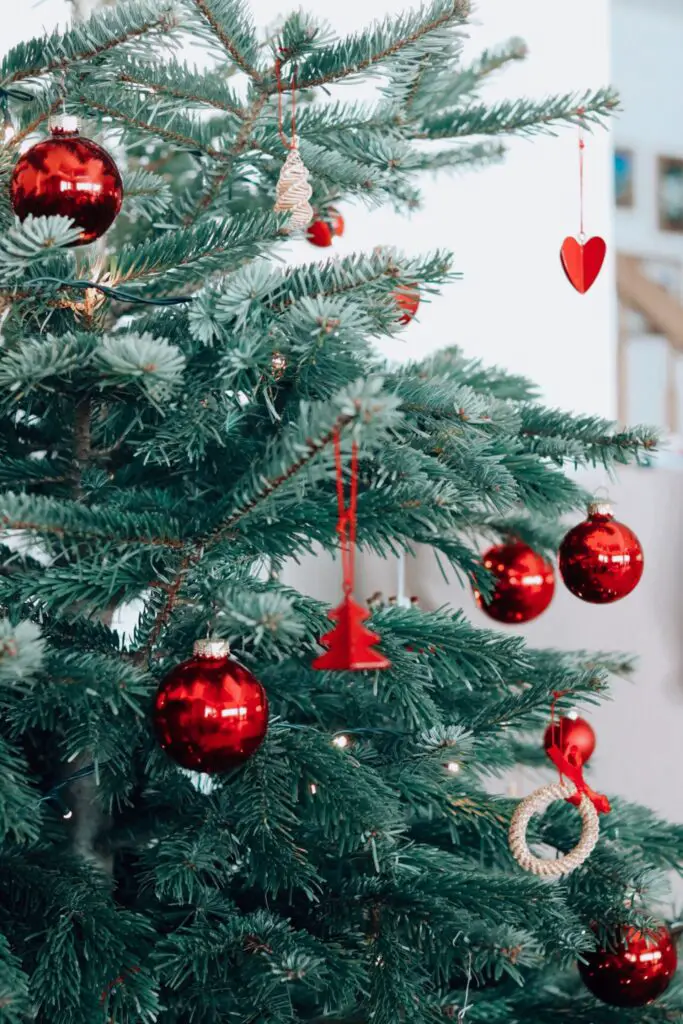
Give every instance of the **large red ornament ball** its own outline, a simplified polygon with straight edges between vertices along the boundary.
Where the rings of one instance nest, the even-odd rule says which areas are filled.
[[[411,322],[418,310],[420,303],[420,294],[418,286],[415,283],[410,285],[400,285],[392,292],[397,306],[402,311],[398,318],[398,322],[405,325]]]
[[[547,752],[551,746],[557,747],[571,764],[578,766],[586,764],[594,752],[596,744],[595,732],[587,721],[579,717],[568,717],[561,717],[558,721],[547,728],[544,739],[544,748]]]
[[[638,538],[627,526],[615,520],[610,505],[595,503],[589,507],[588,519],[574,527],[565,537],[559,550],[559,566],[562,577],[568,589],[576,596],[587,602],[599,604],[614,602],[629,595],[640,581],[644,566],[643,552]]]
[[[324,214],[315,218],[307,228],[307,239],[313,244],[320,247],[328,247],[333,243],[333,238],[343,236],[345,225],[342,215],[333,207],[328,207]]]
[[[105,150],[94,142],[78,134],[76,119],[65,118],[51,128],[51,137],[33,146],[21,156],[14,169],[10,186],[10,197],[14,211],[22,221],[30,214],[37,217],[59,215],[71,218],[81,230],[80,236],[72,245],[81,245],[90,243],[105,233],[121,209],[123,194],[122,179],[115,162]]]
[[[170,757],[184,768],[207,773],[223,772],[243,764],[262,743],[268,728],[268,704],[265,691],[253,674],[229,656],[229,646],[225,641],[205,640],[195,644],[192,658],[175,667],[160,684],[154,703],[153,722],[160,745]]]
[[[653,1001],[667,989],[677,969],[677,953],[672,934],[665,925],[652,934],[644,934],[632,928],[627,929],[614,943],[614,948],[602,949],[584,955],[587,962],[578,965],[583,982],[593,995],[606,1004],[619,1007],[641,1007]]]
[[[510,624],[530,622],[548,608],[554,594],[555,582],[552,565],[523,542],[513,542],[490,548],[483,556],[483,565],[498,579],[492,599],[487,602],[478,590],[474,590],[475,598],[480,608],[497,621]]]

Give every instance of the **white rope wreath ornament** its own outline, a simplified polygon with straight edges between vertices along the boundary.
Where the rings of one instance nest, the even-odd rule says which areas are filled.
[[[577,792],[576,786],[567,782],[557,782],[540,788],[521,801],[513,814],[508,835],[509,846],[513,856],[523,869],[541,877],[556,878],[570,873],[586,861],[596,846],[599,835],[599,819],[597,810],[587,794],[582,792],[578,808],[582,823],[582,830],[579,842],[572,850],[554,860],[544,860],[531,853],[526,838],[527,828],[533,816],[543,814],[555,800],[566,800]]]

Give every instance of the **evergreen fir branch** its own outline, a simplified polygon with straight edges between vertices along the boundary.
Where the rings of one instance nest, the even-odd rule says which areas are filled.
[[[469,4],[462,0],[432,0],[431,4],[415,11],[377,23],[364,33],[352,36],[326,47],[316,50],[299,65],[295,87],[303,89],[312,88],[354,76],[364,71],[370,73],[404,49],[431,33],[439,32],[444,26],[463,23],[469,12]],[[283,80],[283,90],[294,88],[294,80]]]
[[[22,1024],[30,1015],[32,1008],[29,996],[29,976],[22,970],[21,959],[14,954],[5,935],[0,934],[0,1004],[6,1024]]]
[[[490,75],[513,61],[524,59],[527,51],[524,42],[519,39],[512,39],[504,45],[495,49],[486,51],[472,64],[461,69],[458,65],[457,55],[443,54],[441,60],[428,59],[424,61],[422,74],[416,77],[404,101],[412,121],[418,121],[421,116],[430,114],[437,108],[442,109],[462,104],[466,98],[478,94],[481,83]]]
[[[204,280],[211,273],[233,269],[247,257],[259,254],[263,248],[276,239],[280,228],[280,220],[270,213],[256,213],[167,231],[159,237],[136,246],[126,245],[112,258],[109,270],[113,286],[142,281],[160,282],[165,292],[177,286],[186,287],[193,282]]]
[[[167,401],[182,386],[185,358],[175,345],[171,345],[164,339],[155,338],[147,333],[128,332],[124,334],[105,336],[93,352],[93,366],[99,373],[99,385],[101,389],[115,388],[120,391],[142,392],[148,400],[158,407],[162,401]]]
[[[100,609],[136,600],[147,588],[150,580],[163,579],[167,574],[162,567],[158,548],[130,550],[123,561],[116,552],[116,546],[109,548],[101,544],[96,551],[87,556],[82,553],[77,561],[70,565],[51,565],[47,574],[43,565],[40,569],[27,569],[22,576],[0,577],[0,599],[3,603],[42,609],[46,613],[69,616],[76,613],[95,615]],[[107,555],[114,558],[116,553],[117,564],[106,564]]]
[[[406,375],[410,375],[412,365],[415,375],[425,374],[449,374],[455,381],[466,385],[476,391],[482,391],[498,399],[508,399],[520,402],[529,401],[536,398],[536,386],[526,378],[514,375],[499,367],[484,366],[482,361],[465,355],[460,347],[449,347],[440,350],[418,364],[407,364],[405,370]]]
[[[163,215],[170,207],[172,200],[172,190],[170,185],[162,176],[141,169],[123,174],[124,192],[126,203],[126,215],[131,216],[143,216],[150,220],[155,216]]]
[[[141,136],[153,135],[165,142],[194,154],[206,156],[218,162],[228,159],[225,150],[213,146],[215,127],[200,118],[199,114],[179,113],[174,109],[166,110],[157,106],[150,109],[149,97],[139,93],[126,92],[117,96],[113,104],[109,98],[109,91],[101,87],[88,89],[86,81],[85,88],[81,85],[78,101],[82,108],[119,123],[131,132],[137,133]]]
[[[76,227],[70,218],[63,216],[37,217],[29,214],[21,223],[16,217],[13,225],[0,239],[0,264],[6,273],[13,274],[23,272],[27,264],[39,261],[46,257],[53,257],[55,248],[68,246],[80,237],[80,228]]]
[[[469,146],[459,146],[455,149],[446,149],[434,152],[422,153],[412,158],[411,167],[417,170],[425,170],[435,172],[446,170],[467,170],[477,167],[483,167],[502,162],[506,151],[504,146],[496,144],[477,143]]]
[[[365,444],[375,443],[399,421],[395,400],[389,395],[381,393],[382,381],[379,377],[360,382],[335,396],[333,400],[317,406],[302,405],[299,418],[270,443],[263,458],[251,466],[248,481],[238,481],[236,494],[230,498],[231,509],[228,515],[218,512],[219,523],[213,527],[206,541],[207,546],[215,544],[232,531],[242,519],[298,475],[319,454],[331,444],[338,431],[359,436]]]
[[[258,41],[247,10],[242,0],[191,0],[201,16],[206,22],[229,57],[237,67],[257,83],[262,81],[262,72],[257,68],[258,50]]]
[[[113,71],[116,80],[127,86],[148,91],[154,95],[180,101],[189,106],[206,106],[226,112],[239,119],[243,118],[245,114],[244,108],[238,97],[219,73],[206,71],[199,73],[196,68],[190,68],[187,63],[172,60],[165,64],[145,64],[138,61],[127,60],[119,62]],[[105,69],[106,76],[110,77],[113,72],[109,69]]]
[[[647,456],[656,450],[659,440],[659,432],[653,427],[642,426],[623,430],[618,430],[613,422],[597,417],[571,415],[561,411],[541,408],[535,404],[521,408],[521,434],[529,451],[542,457],[549,457],[560,463],[565,460],[570,461],[577,465],[587,464],[608,466],[618,463],[624,464],[633,461],[647,460]]]
[[[5,493],[0,498],[0,521],[6,529],[23,531],[40,536],[53,537],[75,546],[82,541],[108,541],[116,545],[167,548],[181,550],[184,544],[180,523],[162,514],[156,516],[152,513],[126,513],[121,508],[111,509],[93,506],[85,507],[79,502],[34,495]]]
[[[603,119],[618,107],[618,95],[612,90],[604,89],[594,93],[588,92],[580,95],[568,94],[549,98],[542,102],[524,99],[502,102],[492,107],[481,104],[474,104],[464,108],[425,116],[423,120],[424,138],[443,139],[476,135],[511,134],[536,135],[542,133],[553,133],[555,126],[563,124],[601,124]]]
[[[89,361],[95,341],[90,334],[71,334],[60,337],[48,334],[42,338],[26,338],[11,350],[5,351],[0,359],[0,385],[3,390],[2,404],[10,408],[15,407],[18,399],[36,389],[53,390],[58,380],[68,378],[73,371],[83,367],[84,361]]]
[[[94,59],[118,47],[152,33],[168,33],[181,24],[172,2],[164,2],[161,7],[153,0],[128,0],[110,11],[98,13],[86,21],[77,23],[65,33],[57,32],[16,45],[5,57],[0,65],[0,86],[6,88],[11,84],[69,68],[75,63]]]

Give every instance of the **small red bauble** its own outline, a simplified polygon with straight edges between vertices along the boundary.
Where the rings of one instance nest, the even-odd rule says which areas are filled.
[[[584,955],[587,962],[578,965],[583,982],[592,994],[606,1004],[619,1007],[641,1007],[653,1001],[667,989],[675,973],[677,965],[677,953],[672,934],[665,925],[652,934],[644,934],[630,927],[615,940],[613,949],[601,949]]]
[[[338,237],[343,235],[345,225],[342,215],[333,207],[328,207],[323,216],[317,217],[312,221],[307,230],[307,239],[313,244],[320,247],[329,247],[332,243],[334,236]]]
[[[225,641],[205,640],[195,642],[193,657],[174,668],[160,684],[154,703],[153,722],[160,745],[170,757],[184,768],[207,773],[223,772],[243,764],[262,743],[268,728],[268,704],[265,691],[253,674],[229,656],[229,646]]]
[[[488,603],[477,589],[473,592],[480,608],[497,621],[510,624],[529,622],[545,611],[553,597],[555,585],[553,566],[523,542],[514,542],[490,548],[483,556],[483,566],[496,577],[497,581],[493,596]]]
[[[76,118],[63,118],[51,127],[51,137],[33,146],[21,156],[14,169],[10,186],[10,196],[13,210],[22,221],[31,214],[36,217],[60,215],[71,218],[81,230],[80,236],[72,245],[88,244],[103,235],[113,222],[121,208],[123,196],[122,180],[116,164],[108,153],[94,142],[79,135]]]
[[[417,312],[420,304],[420,294],[418,286],[415,284],[398,286],[394,291],[393,295],[397,305],[402,311],[401,315],[397,318],[399,323],[404,324],[408,324],[413,319]]]
[[[589,506],[588,519],[574,527],[565,537],[559,550],[559,561],[560,571],[566,586],[573,594],[587,602],[599,604],[613,602],[625,597],[637,586],[643,573],[644,563],[642,548],[635,534],[627,526],[614,520],[611,506],[603,503],[596,503]]]
[[[544,739],[544,748],[547,752],[551,746],[557,746],[570,763],[579,767],[587,763],[595,750],[596,738],[594,731],[588,722],[579,717],[561,717],[558,721],[547,728]]]

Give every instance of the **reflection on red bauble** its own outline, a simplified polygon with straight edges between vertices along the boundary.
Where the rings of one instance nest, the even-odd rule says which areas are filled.
[[[602,949],[584,955],[587,963],[579,963],[579,971],[586,986],[598,999],[607,1004],[620,1007],[641,1007],[653,1001],[667,989],[675,973],[677,965],[677,952],[672,935],[665,925],[652,934],[644,934],[632,928],[628,929],[614,941],[614,948]]]
[[[57,123],[52,129],[51,137],[33,146],[21,156],[14,169],[10,186],[10,196],[13,209],[19,218],[60,215],[71,218],[81,230],[80,237],[72,244],[79,245],[91,242],[103,235],[120,211],[123,197],[123,185],[117,166],[109,154],[94,142],[79,135],[74,121],[74,130],[68,130]],[[65,124],[73,119],[64,119]]]
[[[184,768],[211,773],[226,771],[244,763],[262,743],[268,727],[268,703],[264,689],[251,672],[230,657],[228,644],[223,641],[206,640],[195,643],[193,657],[174,668],[160,684],[154,703],[153,720],[159,743],[168,755]]]
[[[400,324],[407,324],[413,319],[416,314],[420,304],[420,294],[418,286],[415,283],[410,285],[401,285],[396,288],[393,293],[397,306],[403,311],[397,319]]]
[[[547,728],[544,739],[544,747],[546,751],[552,746],[558,747],[570,763],[579,766],[586,764],[594,752],[596,744],[596,737],[594,731],[588,722],[579,717],[568,717],[561,717],[558,721]]]
[[[312,221],[307,230],[307,238],[311,243],[320,247],[329,247],[332,243],[334,237],[343,235],[345,225],[342,215],[333,207],[328,207],[321,216],[317,217]]]
[[[574,595],[589,603],[612,603],[630,594],[640,581],[644,567],[643,552],[637,537],[627,526],[615,520],[610,506],[602,503],[595,503],[589,507],[588,519],[574,527],[565,537],[559,551],[560,572],[567,587]]]
[[[552,565],[523,542],[513,542],[490,548],[483,556],[483,565],[497,580],[493,597],[488,602],[476,588],[474,592],[479,607],[495,620],[504,623],[526,623],[539,616],[549,605],[553,596],[555,583]]]

